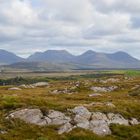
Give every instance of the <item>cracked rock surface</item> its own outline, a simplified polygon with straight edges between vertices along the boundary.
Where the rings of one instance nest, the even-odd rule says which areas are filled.
[[[71,116],[67,116],[63,113],[59,111],[51,110],[50,110],[44,116],[40,109],[24,109],[16,111],[10,114],[9,114],[7,118],[10,119],[14,118],[15,119],[19,119],[24,121],[27,123],[29,123],[42,126],[54,125],[58,125],[59,127],[58,134],[60,134],[67,133],[71,131],[75,128],[77,127],[85,129],[91,131],[96,134],[101,136],[110,135],[111,133],[110,127],[109,129],[110,124],[117,124],[129,126],[134,125],[136,125],[140,123],[136,118],[131,118],[131,120],[129,120],[125,119],[122,115],[118,114],[110,113],[106,114],[101,112],[90,112],[86,107],[80,106],[78,106],[73,109],[69,109],[68,112],[68,113],[72,114]]]

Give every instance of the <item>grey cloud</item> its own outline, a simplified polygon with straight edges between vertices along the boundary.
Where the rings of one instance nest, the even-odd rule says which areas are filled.
[[[124,50],[131,53],[135,56],[140,57],[136,50],[140,48],[140,39],[139,41],[140,31],[139,29],[140,25],[140,19],[139,15],[140,9],[140,0],[124,0],[122,5],[122,0],[57,0],[17,0],[0,0],[0,39],[1,49],[11,50],[22,56],[26,56],[36,51],[44,51],[48,49],[66,49],[70,51],[78,54],[86,50],[91,49],[98,51],[104,51],[113,52],[119,50]]]
[[[136,16],[138,15],[134,16],[133,16],[131,20],[132,20],[132,28],[140,28],[140,16]]]

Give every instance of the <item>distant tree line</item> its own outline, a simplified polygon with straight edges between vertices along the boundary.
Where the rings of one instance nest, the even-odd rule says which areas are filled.
[[[16,78],[4,79],[0,79],[0,84],[1,86],[8,85],[15,85],[28,84],[32,84],[36,82],[44,81],[48,82],[48,80],[46,79],[42,79],[44,80],[37,78],[39,79],[35,78],[28,78],[18,77],[14,77]]]

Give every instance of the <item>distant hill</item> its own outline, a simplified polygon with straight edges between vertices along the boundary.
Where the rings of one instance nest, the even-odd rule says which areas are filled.
[[[38,70],[63,70],[82,69],[123,69],[136,68],[140,68],[140,60],[137,59],[131,56],[127,53],[119,51],[120,52],[112,53],[113,54],[105,53],[101,53],[90,50],[82,54],[77,56],[73,55],[68,52],[64,50],[47,50],[49,51],[42,52],[38,52],[32,55],[26,59],[26,60],[15,55],[11,53],[7,52],[7,56],[4,50],[2,54],[0,52],[0,57],[4,58],[6,59],[1,59],[1,62],[10,63],[10,64],[11,65],[5,66],[5,67],[17,69],[21,69]],[[13,61],[14,64],[11,64]]]
[[[135,58],[124,52],[117,52],[112,54],[104,53],[100,53],[92,51],[88,51],[83,54],[79,56],[77,56],[76,60],[75,58],[75,63],[77,63],[82,64],[87,66],[85,67],[96,68],[140,68],[140,60],[138,60]]]
[[[31,61],[36,61],[47,62],[45,61],[50,62],[60,62],[58,63],[63,62],[68,62],[72,60],[74,57],[75,59],[75,56],[64,50],[47,50],[49,51],[42,52],[38,52],[34,54],[27,58],[29,59],[26,60]]]
[[[23,62],[20,62],[9,65],[2,67],[9,70],[10,69],[15,69],[13,70],[19,69],[17,70],[21,69],[35,71],[60,71],[74,69],[78,68],[76,67],[72,64],[60,63],[56,64],[58,63],[43,62],[38,62],[40,61],[36,62],[30,62],[32,61],[28,62],[27,61]]]
[[[20,57],[19,57],[12,53],[7,51],[3,50],[0,49],[0,65],[6,64],[10,64],[18,62],[24,61],[24,59]]]

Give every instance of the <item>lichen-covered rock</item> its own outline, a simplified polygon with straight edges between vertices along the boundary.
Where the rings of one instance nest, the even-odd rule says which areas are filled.
[[[46,116],[43,118],[46,120],[46,124],[49,125],[52,123],[52,120]]]
[[[111,131],[109,127],[107,121],[108,123],[108,118],[107,117],[104,113],[98,112],[93,112],[91,117],[90,126],[89,124],[90,130],[91,130],[98,135],[107,135],[111,134]]]
[[[122,115],[118,114],[108,113],[107,115],[108,119],[108,123],[111,124],[117,124],[124,125],[128,126],[129,125],[129,121],[125,119]]]
[[[82,121],[78,123],[77,124],[76,126],[80,128],[87,129],[89,129],[90,125],[90,122],[87,120],[83,121],[82,123]]]
[[[46,125],[46,121],[47,120],[43,119],[43,115],[41,111],[38,109],[25,109],[17,111],[16,111],[12,113],[7,117],[12,118],[17,118],[26,122],[29,123],[43,126]]]
[[[63,125],[59,128],[58,133],[59,134],[67,133],[71,131],[72,131],[72,129],[76,128],[74,127],[69,123],[67,123]]]
[[[103,136],[106,135],[110,135],[111,133],[111,131],[109,127],[107,122],[103,120],[93,120],[91,121],[90,122],[90,130],[94,132],[95,134]]]
[[[77,127],[84,128],[85,129],[89,129],[89,120],[91,116],[91,114],[86,108],[82,106],[77,106],[79,107],[76,107],[71,111],[75,114],[74,121]]]
[[[50,110],[47,116],[47,117],[51,119],[51,124],[54,125],[61,125],[67,123],[71,121],[71,118],[64,115],[66,114],[63,113],[58,111],[52,110]]]
[[[91,118],[91,120],[95,121],[96,120],[101,120],[108,121],[108,120],[107,116],[103,113],[99,112],[93,112]]]
[[[86,108],[83,106],[77,106],[79,107],[75,107],[75,108],[71,110],[74,114],[81,116],[83,117],[81,118],[84,118],[88,120],[89,118],[90,120],[91,114],[92,113],[88,111],[87,108]]]
[[[89,112],[88,109],[82,106],[78,106],[73,109],[69,110],[70,112],[74,114],[71,114],[71,117],[66,116],[65,114],[59,111],[51,110],[49,110],[44,116],[43,113],[38,109],[24,109],[17,111],[14,112],[9,115],[8,118],[17,118],[26,122],[27,123],[35,124],[38,125],[42,126],[55,125],[59,125],[61,126],[58,131],[58,134],[67,133],[77,127],[82,128],[87,130],[91,130],[94,133],[101,136],[110,135],[111,133],[110,127],[109,129],[110,124],[114,124],[127,125],[125,126],[131,125],[135,125],[140,124],[137,119],[133,118],[130,120],[125,119],[122,115],[118,114],[110,113],[107,114],[99,112]]]

